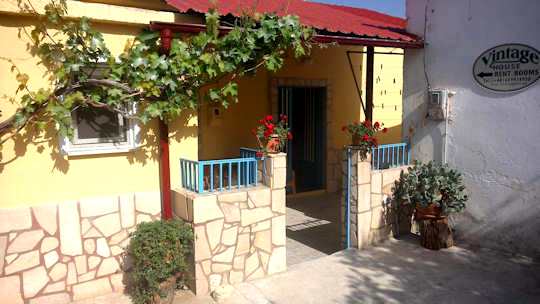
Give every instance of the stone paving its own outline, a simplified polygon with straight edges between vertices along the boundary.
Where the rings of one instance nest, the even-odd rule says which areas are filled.
[[[351,249],[339,252],[332,255],[291,266],[286,273],[279,274],[255,281],[242,283],[235,286],[235,292],[222,304],[254,304],[319,303],[323,304],[338,303],[469,303],[473,304],[522,303],[540,303],[540,263],[529,258],[482,249],[469,249],[457,247],[439,251],[431,251],[420,247],[417,240],[399,240],[392,239],[383,244],[364,250]]]
[[[339,194],[314,193],[316,194],[303,194],[295,196],[287,196],[287,203],[287,265],[293,265],[314,259],[326,256],[340,250],[339,237]]]
[[[316,304],[353,303],[454,303],[467,304],[540,303],[540,261],[522,256],[477,248],[454,247],[439,251],[432,251],[419,247],[418,240],[409,238],[404,240],[392,239],[380,245],[364,250],[352,249],[338,252],[331,255],[290,266],[287,272],[261,279],[236,285],[233,294],[219,304],[271,304],[306,303]],[[175,299],[174,304],[213,304],[213,300],[208,296],[194,296],[190,291],[180,291]],[[84,301],[75,304],[130,304],[129,299],[125,295],[114,294],[107,296]]]

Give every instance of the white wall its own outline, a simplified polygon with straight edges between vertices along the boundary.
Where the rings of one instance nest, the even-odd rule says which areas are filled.
[[[484,51],[494,46],[506,43],[523,43],[540,50],[540,0],[407,0],[408,31],[424,37],[425,9],[427,3],[427,20],[426,47],[422,50],[406,50],[404,66],[404,137],[410,137],[413,148],[413,157],[425,161],[433,159],[441,161],[443,152],[444,123],[426,120],[426,95],[427,85],[424,73],[424,58],[426,62],[426,70],[432,88],[447,88],[457,93],[451,100],[447,152],[449,164],[460,169],[464,173],[470,196],[466,212],[456,218],[457,233],[471,242],[491,246],[499,246],[531,255],[540,256],[540,82],[520,92],[500,94],[491,92],[477,85],[472,76],[472,65],[476,58]]]

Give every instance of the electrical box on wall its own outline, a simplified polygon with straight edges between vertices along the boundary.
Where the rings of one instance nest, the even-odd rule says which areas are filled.
[[[427,115],[429,119],[434,120],[446,120],[448,102],[449,92],[447,89],[433,89],[428,92],[428,111]]]

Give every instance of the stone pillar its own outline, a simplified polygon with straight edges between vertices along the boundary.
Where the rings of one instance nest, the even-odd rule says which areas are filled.
[[[350,186],[350,211],[351,221],[350,225],[351,241],[351,247],[356,248],[364,248],[368,245],[371,222],[371,157],[369,154],[366,159],[362,161],[359,150],[352,149],[351,153],[350,168],[350,185],[348,181],[347,166],[347,148],[343,150],[342,170],[343,177],[342,180],[342,191],[341,224],[342,248],[346,247],[346,239],[347,219],[346,215],[347,209],[347,187]]]
[[[267,275],[285,271],[286,269],[286,185],[287,163],[287,155],[284,153],[277,154],[270,154],[265,160],[265,168],[271,170],[266,170],[265,175],[265,185],[271,189],[271,207],[273,215],[271,226],[272,226],[272,253],[268,262]]]

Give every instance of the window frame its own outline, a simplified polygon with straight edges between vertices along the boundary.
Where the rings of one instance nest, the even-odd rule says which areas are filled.
[[[74,136],[72,140],[65,136],[59,138],[61,151],[68,156],[73,156],[99,154],[122,153],[129,152],[138,148],[140,143],[140,124],[133,119],[125,118],[119,113],[118,114],[119,126],[124,134],[124,136],[118,137],[117,140],[110,140],[110,138],[102,141],[98,138],[94,139],[78,139],[77,135],[78,129],[77,130],[75,108],[71,114],[71,123],[74,130]],[[131,103],[128,107],[127,112],[130,114],[135,114],[137,107],[136,103]],[[98,69],[95,70],[102,72],[98,63]],[[126,125],[122,126],[125,120]]]

